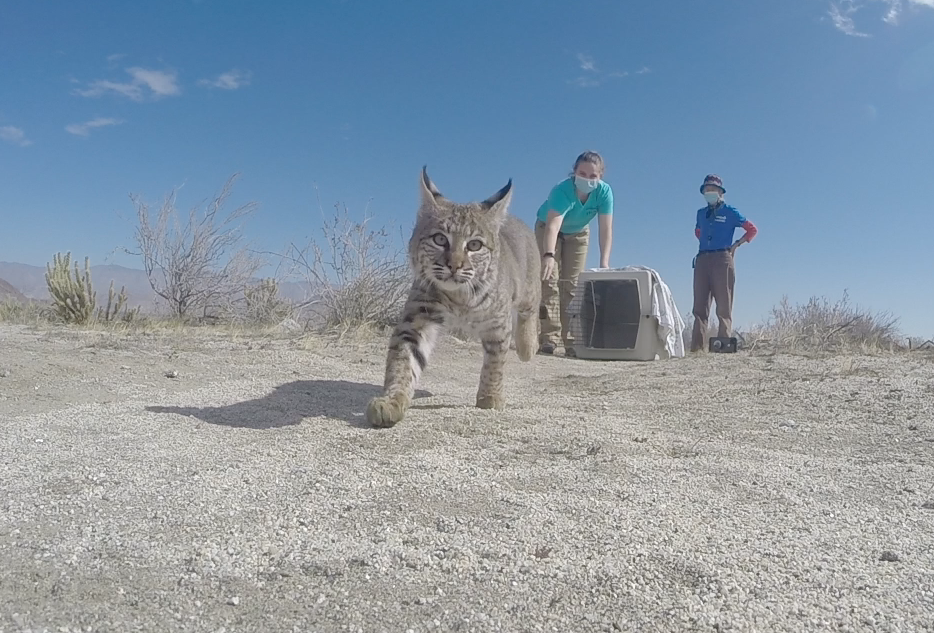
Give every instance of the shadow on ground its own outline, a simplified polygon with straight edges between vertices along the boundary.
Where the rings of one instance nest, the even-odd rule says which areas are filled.
[[[302,380],[282,384],[265,397],[218,407],[183,407],[147,406],[146,411],[162,414],[174,414],[195,417],[208,423],[237,428],[264,429],[279,428],[299,424],[307,417],[328,417],[342,420],[355,427],[368,427],[364,414],[369,400],[382,392],[382,386],[339,380]],[[416,390],[415,398],[430,397],[432,393],[422,390]]]

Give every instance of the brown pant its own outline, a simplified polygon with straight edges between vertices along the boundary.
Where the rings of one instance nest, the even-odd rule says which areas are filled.
[[[569,330],[569,320],[567,312],[573,293],[577,286],[578,277],[585,267],[589,244],[589,226],[582,231],[574,234],[559,233],[555,249],[556,270],[552,278],[542,281],[542,295],[540,307],[540,316],[541,328],[539,344],[551,343],[556,346],[559,331],[566,350],[573,345],[573,337]],[[535,227],[535,233],[541,253],[546,252],[544,247],[545,223],[537,221]]]
[[[693,310],[694,322],[691,345],[691,351],[705,350],[707,346],[708,319],[712,300],[716,302],[716,314],[719,322],[718,337],[732,337],[732,309],[735,278],[734,256],[728,251],[700,252],[695,261],[693,286],[694,298]]]

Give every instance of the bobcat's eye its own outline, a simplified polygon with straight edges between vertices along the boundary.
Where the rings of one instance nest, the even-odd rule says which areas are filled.
[[[435,233],[432,237],[433,242],[437,245],[443,247],[448,245],[448,241],[445,235],[439,233]]]
[[[468,251],[479,251],[483,247],[483,243],[478,239],[473,239],[467,242],[466,247]]]

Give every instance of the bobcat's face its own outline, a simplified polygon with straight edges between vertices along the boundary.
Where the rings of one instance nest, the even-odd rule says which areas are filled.
[[[481,231],[471,230],[467,227],[458,227],[455,222],[442,222],[426,228],[419,242],[418,250],[422,276],[452,291],[462,285],[481,280],[488,271],[492,258],[492,240]]]
[[[482,285],[492,270],[499,229],[505,214],[511,188],[511,182],[493,197],[480,203],[459,204],[446,200],[434,186],[423,170],[423,198],[410,245],[410,254],[416,274],[426,281],[449,291],[476,289]]]

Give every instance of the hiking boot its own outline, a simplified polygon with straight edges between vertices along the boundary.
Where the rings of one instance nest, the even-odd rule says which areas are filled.
[[[553,355],[557,346],[553,343],[547,342],[541,345],[538,352],[542,354]]]
[[[570,358],[577,358],[577,354],[574,348],[572,347],[566,347],[565,350],[565,357]]]

